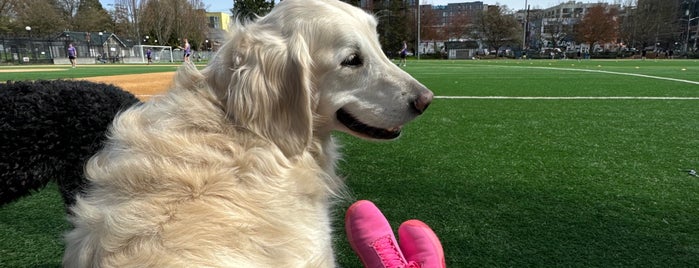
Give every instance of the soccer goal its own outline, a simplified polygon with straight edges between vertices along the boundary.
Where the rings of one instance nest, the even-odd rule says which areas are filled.
[[[172,47],[168,46],[146,45],[135,45],[134,48],[134,56],[139,59],[141,63],[147,63],[147,50],[150,49],[151,51],[151,58],[153,63],[162,62],[173,62]]]

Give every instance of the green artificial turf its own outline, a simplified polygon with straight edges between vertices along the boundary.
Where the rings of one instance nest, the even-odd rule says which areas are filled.
[[[4,82],[10,80],[20,81],[21,80],[41,80],[64,79],[81,78],[85,77],[104,76],[131,74],[151,73],[158,72],[175,72],[180,65],[176,64],[155,64],[151,65],[139,64],[106,64],[104,65],[80,65],[76,68],[72,68],[68,65],[17,66],[4,66],[0,67],[0,81]],[[29,71],[33,69],[39,71]],[[197,67],[203,67],[201,64]]]
[[[432,226],[444,244],[448,267],[693,267],[699,262],[699,178],[688,174],[689,169],[699,169],[699,99],[451,99],[437,98],[424,115],[407,125],[401,138],[392,142],[369,142],[343,134],[336,134],[343,145],[344,160],[340,164],[339,173],[346,177],[353,198],[371,200],[379,206],[395,228],[403,221],[417,217]],[[699,97],[699,62],[686,60],[646,61],[508,61],[411,61],[405,69],[440,96],[613,97]],[[0,209],[0,267],[59,267],[62,252],[61,233],[67,229],[60,198],[54,186]],[[344,202],[335,210],[336,254],[340,267],[361,267],[359,260],[351,251],[344,237],[342,222],[348,202]]]
[[[63,250],[62,234],[69,226],[65,219],[65,211],[57,186],[52,183],[41,191],[31,196],[23,198],[16,202],[0,207],[0,267],[60,267]]]

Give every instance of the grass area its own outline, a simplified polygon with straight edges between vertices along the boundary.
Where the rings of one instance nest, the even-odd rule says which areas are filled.
[[[64,79],[81,78],[85,77],[104,76],[131,74],[151,73],[160,72],[171,72],[176,71],[179,65],[175,64],[155,64],[151,65],[139,64],[106,64],[104,65],[80,65],[76,68],[72,68],[68,65],[56,65],[26,66],[4,66],[0,67],[0,81],[4,82],[10,80],[20,81],[21,80],[41,80]],[[197,65],[201,68],[204,65]]]
[[[591,266],[692,267],[699,262],[699,178],[688,175],[687,169],[699,169],[699,99],[436,99],[425,114],[406,127],[403,137],[395,142],[375,143],[338,133],[345,156],[340,168],[356,198],[374,200],[395,227],[407,219],[418,218],[431,225],[442,239],[449,267],[587,267]],[[404,68],[440,96],[629,97],[699,97],[699,63],[695,61],[502,61],[431,61],[411,62]],[[43,191],[0,209],[0,267],[59,267],[62,247],[59,237],[67,228],[59,195],[54,185]],[[345,240],[342,225],[345,205],[336,210],[336,245],[340,267],[362,267]],[[652,77],[631,76],[627,74],[638,74]]]
[[[0,267],[61,267],[61,262],[63,251],[62,235],[70,226],[65,219],[64,207],[57,186],[52,183],[41,191],[31,196],[22,199],[16,202],[0,207]]]

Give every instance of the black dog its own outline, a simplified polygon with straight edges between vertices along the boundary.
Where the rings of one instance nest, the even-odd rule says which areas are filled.
[[[51,180],[56,180],[67,208],[75,202],[75,196],[86,183],[83,174],[83,168],[86,161],[100,149],[105,138],[105,132],[118,112],[139,102],[134,95],[112,85],[82,81],[56,80],[58,81],[10,82],[0,85],[0,205],[8,203],[27,195],[42,188]]]

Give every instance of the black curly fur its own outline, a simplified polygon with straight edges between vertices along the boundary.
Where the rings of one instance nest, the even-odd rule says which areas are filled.
[[[11,202],[42,188],[51,180],[56,180],[67,208],[74,203],[76,195],[86,183],[83,174],[85,162],[100,148],[105,136],[105,132],[116,114],[121,110],[139,102],[134,95],[112,85],[82,81],[56,80],[57,81],[9,82],[0,85],[0,205]]]

